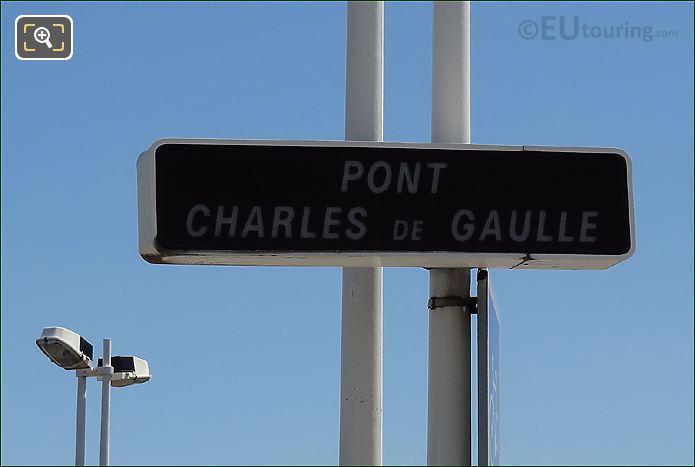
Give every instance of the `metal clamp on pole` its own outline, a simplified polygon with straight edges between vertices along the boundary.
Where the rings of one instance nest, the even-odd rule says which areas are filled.
[[[430,297],[428,301],[428,309],[431,310],[444,307],[458,307],[465,308],[471,314],[477,314],[477,297],[468,297],[446,296],[444,297]]]

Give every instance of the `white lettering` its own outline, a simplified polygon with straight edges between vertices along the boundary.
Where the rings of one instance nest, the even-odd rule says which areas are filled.
[[[367,180],[369,188],[371,191],[377,194],[383,193],[389,186],[391,182],[391,169],[388,163],[382,161],[378,161],[372,165],[369,171]],[[381,185],[377,186],[375,182],[375,176],[377,172],[380,168],[384,170],[384,179]]]
[[[433,169],[433,175],[431,189],[431,194],[436,194],[438,191],[439,178],[441,170],[447,167],[447,163],[427,163],[427,168]]]
[[[330,239],[338,239],[340,234],[331,231],[332,227],[340,225],[340,220],[333,218],[334,214],[339,214],[342,212],[342,208],[338,207],[328,207],[325,212],[323,234],[323,238]]]
[[[358,219],[358,215],[363,217],[367,217],[367,212],[364,208],[360,207],[356,207],[349,210],[348,215],[348,219],[351,224],[355,227],[357,227],[357,231],[351,230],[350,229],[346,230],[346,235],[349,239],[354,240],[358,240],[362,238],[367,233],[366,225]]]
[[[539,216],[537,236],[536,240],[539,242],[548,242],[552,241],[552,237],[544,234],[546,215],[546,211],[542,210],[539,212]]]
[[[471,211],[466,209],[459,210],[454,216],[452,223],[452,233],[454,237],[457,241],[467,241],[471,238],[474,233],[475,226],[471,223],[475,221],[475,217]],[[463,227],[464,232],[462,234],[459,228],[459,224],[462,217],[464,217],[464,215],[469,222],[464,224]]]
[[[246,238],[251,232],[255,232],[259,238],[264,238],[264,232],[261,207],[259,206],[254,206],[251,211],[248,217],[241,235],[242,238]]]
[[[205,217],[209,217],[211,213],[208,207],[204,205],[200,204],[193,207],[189,212],[186,223],[187,229],[188,234],[193,237],[200,237],[206,234],[209,227],[203,226],[198,229],[194,229],[193,223],[195,216],[199,213]]]
[[[413,222],[413,229],[411,239],[414,240],[422,240],[422,236],[424,220],[416,220],[414,221]]]
[[[567,223],[567,211],[562,211],[560,218],[559,233],[558,240],[561,242],[573,242],[575,237],[566,235]]]
[[[411,174],[409,166],[407,162],[401,162],[398,179],[397,193],[403,193],[403,184],[406,183],[408,192],[412,194],[416,194],[418,190],[421,168],[421,163],[419,162],[415,163],[415,167],[414,174]]]
[[[511,214],[510,229],[510,236],[513,241],[520,242],[526,241],[528,239],[530,231],[531,211],[527,210],[525,211],[524,220],[523,230],[521,235],[518,234],[516,229],[517,223],[517,211],[513,210]]]
[[[497,210],[492,210],[489,214],[487,219],[485,223],[479,238],[480,241],[484,241],[489,235],[494,235],[496,241],[501,241],[502,237],[501,233],[500,226],[499,214]]]
[[[274,216],[271,236],[273,238],[277,238],[279,231],[280,226],[282,226],[285,234],[285,238],[292,238],[292,233],[291,222],[294,218],[295,212],[293,207],[276,207],[274,211]]]
[[[597,211],[587,211],[582,213],[582,219],[580,231],[580,242],[595,242],[598,238],[594,235],[589,235],[589,230],[593,230],[597,228],[597,224],[595,222],[599,214]],[[592,218],[594,218],[592,222]]]
[[[344,172],[342,180],[341,189],[342,192],[346,192],[348,189],[348,182],[352,180],[357,180],[363,175],[364,171],[364,167],[362,163],[358,161],[346,161],[344,167]]]
[[[407,237],[408,229],[407,222],[402,220],[396,220],[394,223],[393,240],[403,240]]]
[[[229,237],[234,237],[236,230],[238,214],[238,206],[232,206],[232,213],[231,217],[224,217],[224,205],[218,205],[216,219],[214,235],[216,237],[220,237],[223,225],[225,224],[229,225],[227,235]]]
[[[309,207],[304,207],[303,212],[301,227],[300,237],[309,239],[312,238],[316,238],[316,232],[309,232],[309,220],[311,208]]]

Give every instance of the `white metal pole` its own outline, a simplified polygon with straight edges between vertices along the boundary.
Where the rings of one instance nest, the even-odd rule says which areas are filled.
[[[429,311],[428,399],[427,460],[427,465],[471,465],[471,408],[470,313],[460,306],[443,306]],[[430,274],[430,297],[456,297],[465,298],[469,296],[469,285],[470,269],[431,269]]]
[[[86,384],[87,379],[86,376],[77,376],[77,399],[76,422],[76,440],[75,463],[76,466],[85,466],[85,449],[86,405],[86,395],[87,397]]]
[[[434,1],[433,5],[432,96],[432,112],[431,135],[432,142],[441,143],[470,143],[470,3],[466,1]]]
[[[110,389],[111,375],[108,371],[111,367],[111,340],[108,338],[103,338],[103,367],[106,371],[102,378],[101,422],[100,447],[99,466],[109,466],[109,449],[110,427]]]
[[[471,465],[471,344],[470,313],[467,308],[457,305],[434,308],[429,313],[428,400],[427,465]],[[437,2],[433,4],[432,98],[432,143],[470,143],[470,2]],[[470,295],[470,269],[434,269],[430,271],[430,297],[456,297],[466,300]]]
[[[340,439],[339,465],[382,465],[382,421],[383,417],[382,374],[383,268],[343,268],[342,281],[341,368]],[[384,6],[382,1],[349,1],[347,16],[346,90],[345,117],[345,139],[361,141],[383,141],[383,28]]]

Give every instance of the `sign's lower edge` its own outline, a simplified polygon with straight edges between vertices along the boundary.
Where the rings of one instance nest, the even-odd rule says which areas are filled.
[[[141,253],[142,258],[153,264],[256,266],[313,266],[336,267],[381,267],[468,268],[585,270],[599,270],[606,269],[629,258],[632,252],[624,255],[604,255],[600,256],[580,255],[531,255],[531,257],[522,254],[456,253],[447,252],[427,253],[305,253],[300,252],[263,254],[253,253],[242,254],[229,252],[203,251],[188,252],[184,251],[172,251],[157,254]]]

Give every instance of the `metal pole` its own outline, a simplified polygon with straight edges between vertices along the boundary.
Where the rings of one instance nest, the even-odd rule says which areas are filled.
[[[109,466],[109,449],[110,427],[110,388],[111,376],[107,371],[102,378],[101,422],[99,466]],[[108,338],[103,338],[103,367],[105,370],[111,367],[111,340]]]
[[[86,415],[86,395],[87,397],[86,384],[87,379],[86,376],[77,376],[77,401],[76,424],[76,439],[75,462],[75,466],[85,466],[85,445],[86,441],[85,437]]]
[[[490,460],[488,457],[489,447],[489,428],[488,424],[489,412],[488,361],[489,350],[488,333],[488,308],[487,297],[488,291],[487,274],[487,270],[479,268],[477,282],[477,362],[477,381],[478,390],[477,394],[478,412],[478,466],[482,467],[489,466]]]
[[[430,310],[429,317],[428,404],[427,465],[471,465],[471,346],[470,313],[467,308],[460,306],[444,306]],[[432,143],[470,143],[470,2],[433,2],[432,101]],[[431,269],[430,274],[430,297],[457,297],[464,299],[470,297],[470,269],[460,268],[456,269]]]
[[[339,465],[382,465],[382,421],[383,417],[382,374],[383,269],[368,268],[343,268],[342,281],[341,368],[340,439]],[[382,1],[349,1],[348,5],[347,22],[345,140],[370,141],[383,141],[383,28],[384,6]]]
[[[432,112],[431,135],[432,142],[441,143],[470,143],[470,2],[460,2],[434,1],[433,5],[432,98]]]

